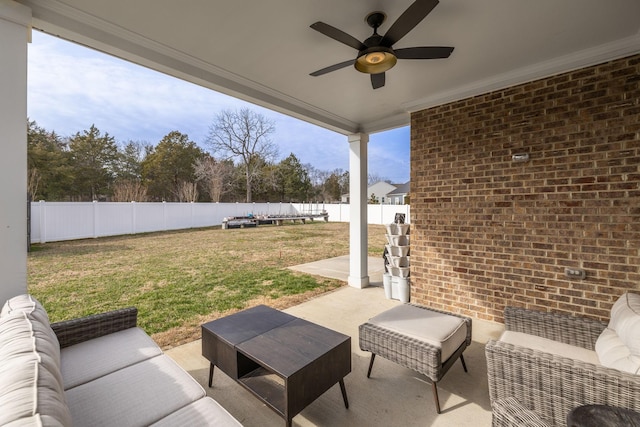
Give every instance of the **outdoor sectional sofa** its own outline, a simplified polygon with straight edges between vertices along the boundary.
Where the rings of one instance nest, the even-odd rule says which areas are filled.
[[[640,411],[640,294],[624,293],[612,307],[610,322],[606,323],[590,319],[511,307],[505,309],[505,332],[499,340],[490,340],[485,347],[487,361],[489,390],[493,414],[493,426],[566,426],[566,417],[571,410],[582,405],[607,405]]]
[[[211,398],[207,397],[204,390],[193,378],[162,351],[144,331],[137,327],[137,309],[128,308],[58,323],[50,324],[47,313],[39,302],[29,295],[20,295],[7,301],[0,312],[0,426],[31,426],[185,426],[189,425],[242,426],[230,414]]]

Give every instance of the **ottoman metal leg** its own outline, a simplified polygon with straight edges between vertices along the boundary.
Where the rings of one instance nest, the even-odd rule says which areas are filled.
[[[468,372],[464,359],[462,353],[460,356],[460,360],[463,366],[465,372]]]
[[[432,388],[437,414],[440,414],[441,412],[440,406],[439,404],[439,400],[436,382],[432,382]]]
[[[370,378],[370,376],[372,369],[375,358],[375,353],[372,353],[368,370],[367,374],[367,378]]]

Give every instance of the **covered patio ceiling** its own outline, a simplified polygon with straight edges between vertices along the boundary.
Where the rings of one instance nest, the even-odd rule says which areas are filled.
[[[372,32],[363,19],[369,13],[380,9],[386,13],[387,21],[379,28],[382,35],[414,0],[314,1],[310,0],[228,1],[193,0],[186,2],[150,0],[17,0],[32,8],[35,28],[192,82],[275,110],[344,134],[372,133],[409,124],[411,112],[459,99],[635,53],[640,50],[640,2],[636,0],[550,0],[528,1],[498,0],[442,0],[428,16],[393,47],[398,48],[417,46],[452,46],[456,48],[448,59],[428,60],[402,60],[386,74],[386,85],[373,91],[369,77],[350,66],[319,77],[313,77],[308,74],[329,65],[356,58],[357,51],[309,28],[313,22],[322,21],[340,29],[360,40],[366,39]]]

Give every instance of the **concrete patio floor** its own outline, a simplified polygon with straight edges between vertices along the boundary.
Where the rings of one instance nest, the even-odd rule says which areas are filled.
[[[497,338],[503,329],[503,325],[479,320],[473,321],[473,342],[464,354],[469,373],[465,373],[458,361],[438,384],[442,414],[436,414],[430,383],[426,377],[382,358],[377,358],[370,378],[365,377],[371,353],[361,351],[358,346],[358,326],[377,314],[400,303],[385,297],[382,287],[373,286],[363,289],[344,287],[285,310],[288,313],[351,336],[352,356],[352,372],[344,378],[350,405],[349,410],[344,407],[339,386],[335,385],[293,419],[293,426],[348,426],[361,427],[386,426],[491,426],[491,414],[487,384],[484,344],[491,338]],[[215,371],[212,389],[207,387],[209,363],[201,354],[201,341],[199,340],[166,351],[207,390],[208,395],[216,400],[246,427],[258,427],[283,426],[285,421],[219,370]],[[294,267],[293,269],[313,274],[325,275],[345,280],[348,273],[348,257],[340,257]],[[370,258],[369,268],[372,285],[382,282],[382,259]]]

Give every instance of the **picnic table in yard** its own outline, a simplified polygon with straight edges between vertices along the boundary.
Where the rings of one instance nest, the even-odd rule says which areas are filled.
[[[298,221],[305,224],[307,220],[314,221],[315,219],[322,218],[326,222],[328,222],[328,212],[324,211],[318,214],[284,214],[262,215],[254,215],[226,217],[223,219],[222,226],[223,229],[254,227],[264,224],[274,224],[281,226],[286,221],[290,221],[294,223]]]

